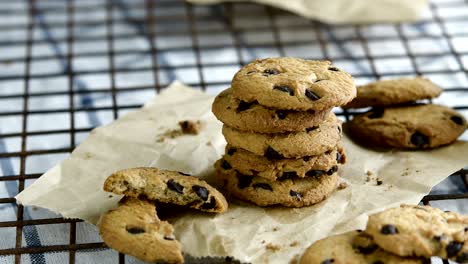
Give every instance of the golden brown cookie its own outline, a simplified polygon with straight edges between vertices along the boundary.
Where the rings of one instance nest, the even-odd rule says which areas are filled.
[[[302,110],[315,110],[319,111],[346,104],[356,96],[356,90],[352,76],[334,66],[328,61],[317,61],[286,57],[281,58],[272,58],[255,60],[244,67],[235,74],[231,84],[233,97],[248,103],[257,102],[262,105],[270,108],[279,109]]]
[[[326,119],[332,109],[327,109],[319,111],[311,110],[305,111],[283,110],[268,108],[256,103],[248,103],[231,97],[233,89],[226,89],[218,95],[215,99],[212,107],[212,111],[219,120],[229,126],[239,130],[260,133],[278,133],[300,131],[310,127],[317,126]]]
[[[268,160],[266,157],[257,155],[243,149],[227,145],[225,154],[223,157],[224,161],[221,165],[226,168],[232,167],[241,173],[245,175],[262,177],[272,180],[291,178],[297,177],[301,178],[315,176],[323,174],[327,174],[327,172],[336,171],[339,164],[345,164],[346,158],[344,148],[340,145],[337,146],[332,150],[316,156],[310,156],[294,159],[290,159]]]
[[[110,192],[121,195],[136,197],[144,196],[151,200],[191,207],[202,211],[211,212],[223,212],[227,210],[228,205],[223,195],[213,187],[204,181],[184,173],[173,171],[162,170],[155,168],[133,168],[126,169],[116,172],[107,178],[104,184],[104,190]]]
[[[292,133],[264,134],[247,132],[234,129],[225,125],[223,127],[223,134],[227,142],[231,145],[238,148],[242,148],[251,152],[257,155],[261,155],[271,160],[289,158],[295,158],[319,155],[331,150],[337,145],[341,138],[341,121],[337,120],[335,114],[331,113],[326,120],[318,126],[304,129],[304,131]]]
[[[415,78],[406,78],[390,80],[382,80],[358,87],[357,90],[357,96],[349,103],[342,107],[346,109],[351,108],[378,107],[396,105],[415,101],[425,99],[431,99],[439,96],[443,90],[438,86],[426,78],[417,77]]]
[[[468,263],[468,216],[462,215],[452,212],[445,212],[439,209],[428,206],[402,205],[400,207],[392,208],[370,216],[367,224],[366,231],[368,234],[372,235],[376,243],[385,250],[401,256],[421,256],[425,257],[438,256],[445,259],[448,258],[461,263]]]
[[[430,260],[415,258],[405,258],[394,255],[381,249],[372,241],[372,237],[360,231],[352,231],[343,234],[331,236],[317,241],[310,246],[305,252],[300,260],[300,264],[385,264],[417,264],[417,263],[421,264],[425,263],[430,264]]]
[[[223,182],[223,186],[227,193],[239,199],[251,202],[260,206],[281,205],[289,207],[302,207],[311,205],[319,202],[325,199],[336,189],[339,176],[337,171],[333,171],[330,175],[326,174],[318,176],[303,178],[290,178],[279,181],[274,181],[260,177],[243,175],[232,168],[228,169],[222,166],[223,160],[218,160],[215,165],[217,178]]]
[[[467,122],[461,114],[450,108],[439,105],[430,104],[426,105],[419,105],[381,109],[374,109],[371,111],[354,117],[346,126],[351,135],[358,141],[369,146],[394,147],[398,148],[423,149],[432,148],[449,144],[455,141],[465,130],[467,126]]]
[[[100,234],[104,242],[110,247],[122,253],[134,256],[142,260],[149,262],[180,263],[184,261],[181,250],[181,244],[175,238],[173,234],[173,227],[168,222],[160,220],[157,215],[155,205],[146,200],[142,200],[135,198],[124,198],[116,209],[113,209],[104,214],[100,221],[99,228]]]

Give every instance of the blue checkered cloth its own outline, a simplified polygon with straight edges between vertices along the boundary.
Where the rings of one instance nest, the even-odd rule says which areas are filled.
[[[331,58],[336,65],[356,76],[356,83],[361,84],[380,78],[390,78],[422,74],[448,90],[433,102],[456,108],[468,119],[468,2],[434,0],[420,23],[396,25],[390,24],[379,24],[368,26],[330,26],[317,24],[291,14],[252,4],[222,5],[195,7],[176,1],[155,1],[154,15],[156,24],[153,42],[158,51],[155,58],[151,54],[152,47],[144,17],[147,10],[144,1],[112,1],[111,13],[107,12],[106,6],[110,1],[76,1],[73,5],[73,58],[69,58],[67,1],[36,1],[36,11],[33,22],[29,20],[27,1],[3,1],[0,7],[0,34],[0,156],[0,176],[28,175],[25,188],[35,181],[34,175],[41,174],[66,157],[73,144],[77,145],[86,137],[91,128],[110,123],[114,118],[113,106],[119,109],[115,112],[117,117],[141,105],[155,94],[155,77],[161,88],[176,79],[212,94],[216,94],[227,87],[233,75],[244,62],[263,57],[290,56],[318,59]],[[22,231],[21,247],[38,247],[70,244],[70,223],[53,224],[41,223],[23,226]],[[15,203],[0,203],[0,249],[0,263],[14,263],[15,255],[1,255],[2,250],[15,248],[17,227],[8,224],[17,220],[18,209]],[[109,249],[77,250],[74,263],[118,263],[118,253]],[[21,255],[21,263],[69,263],[70,251],[49,252]],[[76,224],[76,245],[102,242],[94,226],[81,222]],[[461,177],[450,177],[433,189],[432,194],[467,193]],[[34,22],[26,106],[28,113],[24,121],[25,82],[28,30],[27,24]],[[22,220],[50,219],[61,217],[41,208],[25,207]],[[21,188],[16,180],[0,180],[0,198],[13,198]],[[431,202],[440,208],[468,213],[467,200]],[[109,14],[112,19],[113,51],[107,41]],[[23,121],[27,132],[26,141],[22,141]],[[126,263],[140,263],[136,259],[126,256]],[[170,16],[186,18],[176,21],[161,18]],[[67,74],[71,71],[75,74],[71,84]],[[155,60],[159,66],[157,73],[152,69]],[[20,154],[22,150],[29,152],[23,160]],[[115,75],[111,75],[112,62],[115,67]],[[71,98],[69,93],[70,83],[74,92]],[[113,63],[109,57],[110,53],[115,53]],[[76,132],[71,136],[69,131],[72,127]],[[461,137],[468,141],[468,132]],[[57,150],[41,154],[45,150]],[[74,112],[68,111],[73,104]],[[195,29],[195,38],[190,37]],[[116,90],[108,89],[114,85]]]

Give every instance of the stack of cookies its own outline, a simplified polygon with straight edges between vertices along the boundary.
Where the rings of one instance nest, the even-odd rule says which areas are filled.
[[[294,58],[270,58],[252,62],[241,69],[233,78],[232,87],[221,92],[214,101],[212,110],[216,117],[224,123],[223,133],[228,143],[225,154],[215,165],[218,178],[222,180],[226,191],[234,197],[255,203],[260,206],[281,205],[292,207],[307,206],[322,201],[335,190],[338,180],[338,165],[345,163],[345,154],[341,142],[341,123],[331,111],[334,106],[341,106],[351,101],[356,96],[356,89],[352,77],[347,73],[333,66],[327,61],[312,61]]]

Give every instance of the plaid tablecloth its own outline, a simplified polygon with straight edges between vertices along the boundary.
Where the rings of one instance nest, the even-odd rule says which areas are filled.
[[[290,14],[251,4],[193,7],[180,1],[154,1],[154,38],[148,37],[148,26],[144,23],[147,6],[145,1],[106,1],[74,1],[72,10],[67,8],[67,1],[37,1],[33,22],[28,15],[30,5],[25,1],[3,1],[0,6],[0,135],[0,176],[26,175],[25,188],[42,173],[67,156],[72,147],[85,138],[91,128],[109,123],[116,117],[141,105],[155,94],[155,79],[161,88],[177,79],[214,95],[228,86],[231,79],[241,64],[260,57],[291,56],[317,59],[328,58],[355,76],[358,85],[375,79],[422,74],[450,91],[433,101],[455,107],[468,119],[468,88],[468,1],[434,1],[420,23],[399,25],[385,24],[358,27],[350,26],[335,27],[317,24]],[[57,245],[68,245],[70,241],[70,224],[39,224],[23,226],[22,231],[21,247],[31,247]],[[75,263],[118,263],[118,253],[109,249],[76,251]],[[69,263],[69,252],[65,250],[53,253],[21,254],[21,263]],[[94,226],[81,222],[76,224],[76,244],[102,242]],[[452,177],[435,187],[431,194],[467,192],[460,177]],[[0,250],[15,248],[17,227],[5,225],[0,228]],[[18,220],[18,207],[13,203],[0,203],[0,224]],[[16,180],[0,180],[0,198],[13,198],[22,187]],[[26,207],[23,212],[23,220],[56,218],[60,216],[43,209]],[[468,213],[467,199],[430,203],[444,209]],[[0,255],[0,263],[14,263],[14,255]],[[28,25],[31,21],[33,41],[28,41]],[[186,18],[179,21],[161,19],[170,16]],[[126,263],[140,262],[127,256]],[[150,54],[153,49],[158,51],[154,57]],[[468,132],[461,137],[468,141]],[[70,28],[74,34],[70,42]],[[28,154],[22,159],[22,150]],[[70,128],[76,132],[71,137]],[[32,55],[28,59],[28,47]],[[113,44],[109,45],[109,34]],[[26,141],[22,139],[24,129]],[[71,11],[74,17],[69,21]],[[72,48],[73,56],[68,56]],[[158,69],[153,68],[156,62]]]

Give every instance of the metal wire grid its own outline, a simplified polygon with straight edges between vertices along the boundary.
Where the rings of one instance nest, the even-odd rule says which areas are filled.
[[[369,72],[352,72],[356,79],[369,80],[395,76],[413,75],[447,75],[468,78],[468,51],[455,46],[455,40],[468,38],[468,1],[435,1],[431,3],[430,13],[415,26],[438,29],[412,34],[407,24],[379,25],[394,30],[394,34],[380,35],[375,31],[369,33],[370,26],[330,26],[296,17],[283,11],[251,4],[225,4],[208,7],[196,7],[182,1],[165,0],[124,2],[120,1],[28,1],[25,9],[21,4],[4,6],[6,0],[0,6],[0,14],[12,22],[0,25],[0,34],[7,36],[12,32],[23,31],[25,36],[12,39],[0,39],[0,47],[24,47],[24,54],[7,56],[1,63],[12,65],[23,65],[24,71],[20,74],[0,74],[0,83],[10,83],[18,87],[12,92],[4,93],[0,91],[0,105],[8,100],[18,101],[18,110],[3,109],[0,113],[1,140],[17,139],[19,147],[16,151],[0,149],[0,160],[15,159],[19,165],[13,174],[0,174],[0,182],[17,182],[17,193],[22,191],[26,185],[39,177],[43,171],[29,172],[27,158],[42,155],[66,154],[72,151],[82,138],[96,125],[77,126],[78,113],[109,113],[108,122],[118,117],[124,111],[140,107],[145,98],[136,103],[124,103],[118,100],[121,93],[158,92],[166,86],[172,78],[162,78],[168,71],[187,70],[195,74],[194,81],[186,80],[186,84],[214,93],[229,85],[229,80],[217,80],[210,75],[210,71],[216,69],[236,69],[252,59],[248,49],[266,50],[271,54],[279,56],[291,55],[289,51],[313,44],[318,49],[304,57],[311,59],[328,59],[344,64],[350,61],[362,61],[369,65]],[[17,205],[13,196],[0,198],[0,206],[8,205],[16,209],[16,220],[0,222],[0,228],[14,228],[16,233],[13,247],[0,248],[0,256],[11,256],[6,261],[25,263],[25,256],[29,256],[32,263],[45,263],[44,259],[36,256],[53,252],[64,252],[69,263],[81,262],[77,252],[90,251],[97,255],[106,247],[101,241],[88,243],[77,242],[77,227],[82,221],[74,219],[64,219],[57,216],[37,219],[25,215],[25,211],[34,209]],[[24,245],[24,236],[28,227],[45,225],[66,226],[68,230],[59,240],[65,242],[58,245]],[[467,170],[461,170],[450,177],[455,178],[462,184],[463,191],[456,193],[431,194],[425,197],[422,202],[429,205],[431,201],[464,199],[468,198]],[[31,130],[28,120],[33,116],[50,120],[57,113],[69,115],[69,128]],[[32,137],[52,136],[61,135],[69,138],[69,146],[31,149],[27,146]],[[118,85],[118,74],[146,72],[152,76],[152,82],[147,84]],[[31,110],[30,103],[34,100],[51,96],[65,97],[69,103],[63,106]],[[420,40],[430,41],[443,40],[447,45],[445,51],[418,51],[411,47],[412,42]],[[134,55],[150,57],[150,63],[144,66],[130,67],[120,67],[115,60],[124,55]],[[204,52],[216,51],[228,47],[233,48],[236,58],[232,61],[205,61]],[[402,42],[402,53],[376,54],[372,48],[373,42],[395,42]],[[161,54],[183,52],[189,49],[195,56],[182,64],[172,65],[165,62]],[[76,68],[76,61],[93,59],[104,55],[108,60],[108,68],[88,69]],[[452,58],[453,66],[437,69],[426,69],[421,60],[445,56]],[[33,82],[57,79],[65,80],[63,90],[32,90]],[[103,75],[110,77],[108,85],[85,89],[79,80],[88,76],[93,77]],[[61,70],[49,72],[33,72],[33,64],[52,60],[60,61],[63,66]],[[329,47],[353,42],[362,46],[362,52],[338,55]],[[382,71],[379,61],[401,60],[409,60],[410,68]],[[117,48],[119,40],[142,38],[146,43],[146,48],[134,47]],[[309,39],[289,39],[283,32],[300,32],[304,30],[311,32],[314,43]],[[42,45],[49,45],[56,50],[60,47],[66,51],[50,54],[34,54],[34,48]],[[3,132],[8,123],[9,118],[22,119],[19,131]],[[158,41],[162,38],[178,38],[188,45],[161,46]],[[91,96],[111,97],[110,104],[98,106],[89,103]],[[445,93],[468,94],[468,85],[445,88]],[[246,38],[249,34],[257,36],[269,31],[272,37],[250,43]],[[79,28],[99,27],[105,29],[97,34],[79,34]],[[137,28],[136,32],[115,32],[115,26],[124,24]],[[53,36],[37,37],[36,32],[45,29],[62,32]],[[99,19],[87,19],[87,14],[101,11],[104,15]],[[77,53],[74,47],[90,43],[91,49]],[[468,102],[453,107],[465,113],[468,108]],[[218,37],[232,39],[232,42],[221,40],[221,44],[209,40]],[[337,114],[347,119],[355,113],[344,111]],[[461,10],[458,15],[447,15],[443,10]],[[336,39],[335,31],[349,32],[343,37]],[[125,263],[126,257],[119,253],[118,262]],[[447,25],[459,25],[459,30],[453,30]],[[294,23],[284,23],[284,18],[293,19]],[[106,48],[96,48],[104,42]],[[25,19],[12,19],[22,15]],[[49,21],[46,17],[57,17]]]

